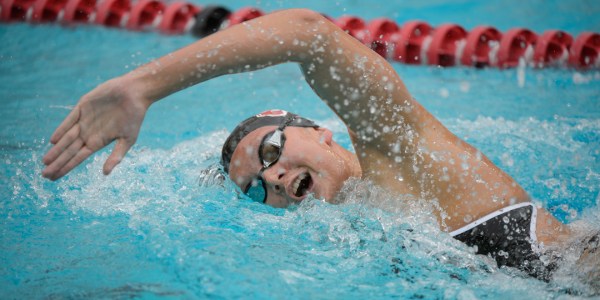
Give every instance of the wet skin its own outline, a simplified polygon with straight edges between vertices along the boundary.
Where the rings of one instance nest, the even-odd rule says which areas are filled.
[[[360,170],[356,156],[332,141],[332,133],[326,128],[303,128],[290,126],[285,128],[284,132],[286,139],[281,157],[275,164],[266,169],[262,175],[267,184],[267,199],[266,203],[275,207],[285,207],[292,203],[297,203],[306,197],[308,193],[312,194],[317,198],[331,200],[341,188],[345,180],[352,176],[360,177]],[[242,139],[233,154],[230,167],[230,178],[243,190],[256,177],[262,166],[258,156],[259,145],[265,135],[275,130],[277,126],[266,126],[252,132]],[[300,196],[296,196],[292,187],[302,173],[310,173],[311,182],[307,192]]]
[[[317,197],[331,200],[349,176],[359,176],[392,192],[413,195],[437,207],[436,215],[442,230],[451,231],[485,215],[509,205],[531,200],[520,185],[475,148],[455,136],[413,98],[392,66],[383,58],[343,31],[318,13],[302,9],[292,9],[273,13],[218,32],[125,75],[102,84],[84,96],[51,137],[54,146],[42,160],[47,166],[42,175],[54,181],[69,172],[93,153],[117,140],[117,144],[102,169],[108,175],[135,142],[147,109],[155,102],[177,91],[222,75],[249,71],[287,62],[293,62],[299,65],[307,82],[315,92],[340,118],[349,129],[357,156],[353,156],[333,142],[324,131],[287,127],[285,133],[288,138],[280,161],[265,171],[264,177],[269,184],[267,204],[280,207],[301,200],[288,187],[300,173],[308,172],[314,180],[310,189]],[[244,187],[261,168],[256,150],[261,139],[270,129],[264,128],[246,137],[232,159],[231,176],[240,187]],[[567,228],[542,209],[538,221],[538,239],[543,242],[560,239],[559,235],[568,233]]]

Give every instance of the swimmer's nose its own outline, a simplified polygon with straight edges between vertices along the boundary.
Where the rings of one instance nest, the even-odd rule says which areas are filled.
[[[286,173],[284,169],[276,166],[268,169],[263,173],[263,177],[265,180],[268,186],[272,188],[275,193],[280,195],[285,194],[285,186],[283,180]]]

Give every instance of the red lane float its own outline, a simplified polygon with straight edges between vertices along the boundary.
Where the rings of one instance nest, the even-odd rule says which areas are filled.
[[[394,42],[394,51],[393,58],[394,60],[408,64],[421,64],[421,55],[424,39],[429,36],[433,29],[429,24],[419,21],[412,21],[406,23],[401,27],[398,38]]]
[[[333,21],[335,24],[350,35],[357,39],[362,43],[366,43],[370,40],[369,33],[366,29],[366,25],[364,21],[358,17],[350,16],[343,16]]]
[[[228,26],[232,26],[243,22],[248,21],[261,16],[265,14],[260,10],[252,7],[246,7],[230,14],[228,18]]]
[[[457,62],[457,57],[461,54],[456,50],[459,50],[459,42],[465,39],[468,33],[461,27],[455,24],[445,24],[436,28],[432,36],[431,43],[427,51],[427,63],[431,65],[437,65],[445,67],[455,65]]]
[[[600,53],[600,34],[591,32],[583,32],[576,38],[570,50],[570,54],[569,61],[570,65],[580,68],[597,67],[600,65],[600,61],[599,57]]]
[[[373,20],[367,24],[366,28],[368,32],[368,38],[367,45],[373,50],[385,58],[391,58],[393,53],[393,45],[394,39],[399,38],[399,34],[398,33],[400,29],[398,25],[391,20],[384,18],[380,18]]]
[[[185,32],[188,28],[191,21],[194,20],[194,16],[201,10],[194,5],[183,2],[174,2],[167,7],[164,13],[161,21],[158,28],[162,33],[169,34],[179,34]]]
[[[0,21],[4,22],[8,22],[12,19],[10,17],[12,6],[12,0],[0,0]]]
[[[521,28],[515,28],[506,32],[502,37],[498,53],[498,66],[503,68],[510,67],[516,67],[519,63],[519,59],[525,56],[528,47],[532,46],[536,42],[537,38],[536,34],[529,30]]]
[[[384,18],[375,19],[368,22],[355,16],[343,16],[336,19],[323,15],[343,30],[385,58],[409,64],[421,64],[426,63],[443,67],[458,64],[477,67],[494,66],[504,68],[515,67],[522,61],[527,65],[539,67],[565,65],[580,68],[600,68],[600,34],[586,31],[575,38],[565,32],[557,30],[549,30],[540,35],[524,28],[515,28],[503,33],[490,26],[479,26],[468,32],[457,24],[446,24],[434,28],[425,22],[417,21],[407,22],[400,27],[392,20]],[[234,12],[220,6],[209,6],[202,9],[187,2],[172,2],[167,5],[161,0],[0,0],[0,22],[23,21],[39,23],[60,21],[65,24],[78,23],[94,23],[112,27],[125,27],[131,30],[141,30],[152,28],[166,34],[181,34],[188,31],[198,37],[204,37],[217,31],[264,15],[261,10],[251,7],[246,7]]]
[[[64,12],[63,18],[63,22],[68,23],[86,23],[91,21],[93,15],[95,14],[96,0],[68,0]]]
[[[151,26],[160,15],[162,15],[166,7],[163,3],[156,0],[140,0],[134,5],[132,9],[127,23],[126,28],[133,30],[142,30],[147,27]]]
[[[34,5],[35,0],[3,0],[0,2],[2,10],[0,14],[0,20],[7,22],[14,21],[19,21],[17,20],[25,21],[26,19],[28,10]]]
[[[573,40],[572,36],[567,33],[557,30],[548,30],[538,37],[535,46],[533,60],[536,65],[540,67],[547,65],[551,65],[567,61],[569,56],[569,49]]]
[[[468,33],[463,53],[461,59],[461,63],[466,66],[483,67],[489,66],[493,64],[492,60],[492,55],[490,55],[493,49],[498,47],[502,34],[495,28],[488,26],[478,26]]]
[[[125,15],[128,14],[131,7],[129,0],[105,0],[101,2],[98,8],[96,16],[95,23],[110,27],[122,27],[122,23]]]
[[[67,0],[37,0],[33,7],[33,12],[31,18],[31,22],[50,22],[57,21],[58,17],[60,13],[65,7],[67,3]]]

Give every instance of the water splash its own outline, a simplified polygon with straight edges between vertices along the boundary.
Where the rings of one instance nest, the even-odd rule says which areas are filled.
[[[59,269],[72,265],[72,259],[84,261],[86,268],[102,272],[104,267],[117,268],[117,263],[127,268],[137,264],[150,264],[159,271],[154,280],[131,284],[140,288],[139,292],[176,294],[272,297],[292,292],[304,292],[307,297],[320,297],[316,292],[326,288],[334,295],[362,295],[366,297],[411,295],[435,298],[451,297],[523,297],[546,298],[567,293],[590,295],[594,293],[585,282],[567,278],[580,270],[565,263],[556,279],[546,283],[527,277],[514,269],[499,269],[491,259],[481,256],[440,230],[430,204],[408,195],[393,195],[365,181],[355,179],[345,184],[339,205],[332,205],[316,199],[309,199],[287,210],[276,209],[241,198],[237,187],[229,180],[222,181],[216,164],[226,132],[214,132],[179,144],[168,150],[138,148],[108,177],[101,175],[101,166],[107,155],[102,154],[55,185],[40,179],[39,155],[33,154],[29,168],[22,168],[21,175],[14,183],[18,197],[36,200],[34,210],[46,209],[56,212],[64,209],[60,236],[69,236],[71,242],[91,251],[99,251],[106,242],[109,251],[92,259],[81,253],[53,260]],[[580,162],[592,159],[588,152],[591,137],[581,138],[581,132],[598,132],[599,125],[596,121],[560,119],[556,124],[533,119],[513,121],[480,117],[474,121],[452,120],[446,122],[453,131],[470,136],[470,141],[491,140],[502,148],[491,151],[491,156],[507,151],[513,160],[512,169],[531,168],[529,156],[538,157],[541,148],[550,147],[555,152],[581,155]],[[596,167],[592,164],[586,176],[579,176],[576,183],[594,191],[598,179]],[[598,212],[588,208],[577,216],[592,228],[600,228]],[[349,145],[343,126],[333,119],[319,122],[329,127]],[[124,280],[116,277],[109,290],[120,290]],[[257,291],[256,286],[271,281],[272,291]],[[536,185],[549,179],[538,176],[525,184]],[[168,282],[166,286],[156,287],[153,283]],[[54,295],[70,295],[66,291],[60,290]],[[71,283],[76,279],[59,277]],[[121,239],[110,238],[115,232]],[[598,202],[597,191],[592,200]],[[548,132],[557,133],[548,139]]]

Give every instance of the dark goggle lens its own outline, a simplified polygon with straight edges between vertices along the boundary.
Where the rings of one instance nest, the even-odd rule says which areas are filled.
[[[264,181],[260,178],[255,178],[257,179],[253,179],[246,189],[245,194],[251,199],[257,202],[264,203],[266,200],[267,193],[266,192],[265,185]]]
[[[273,132],[266,135],[261,144],[259,150],[259,157],[263,166],[263,167],[267,168],[271,165],[275,163],[280,158],[285,138],[281,130],[277,130]]]
[[[280,155],[280,150],[281,148],[275,145],[265,143],[261,149],[261,153],[260,153],[263,163],[267,163],[270,165],[274,163],[279,159]]]

